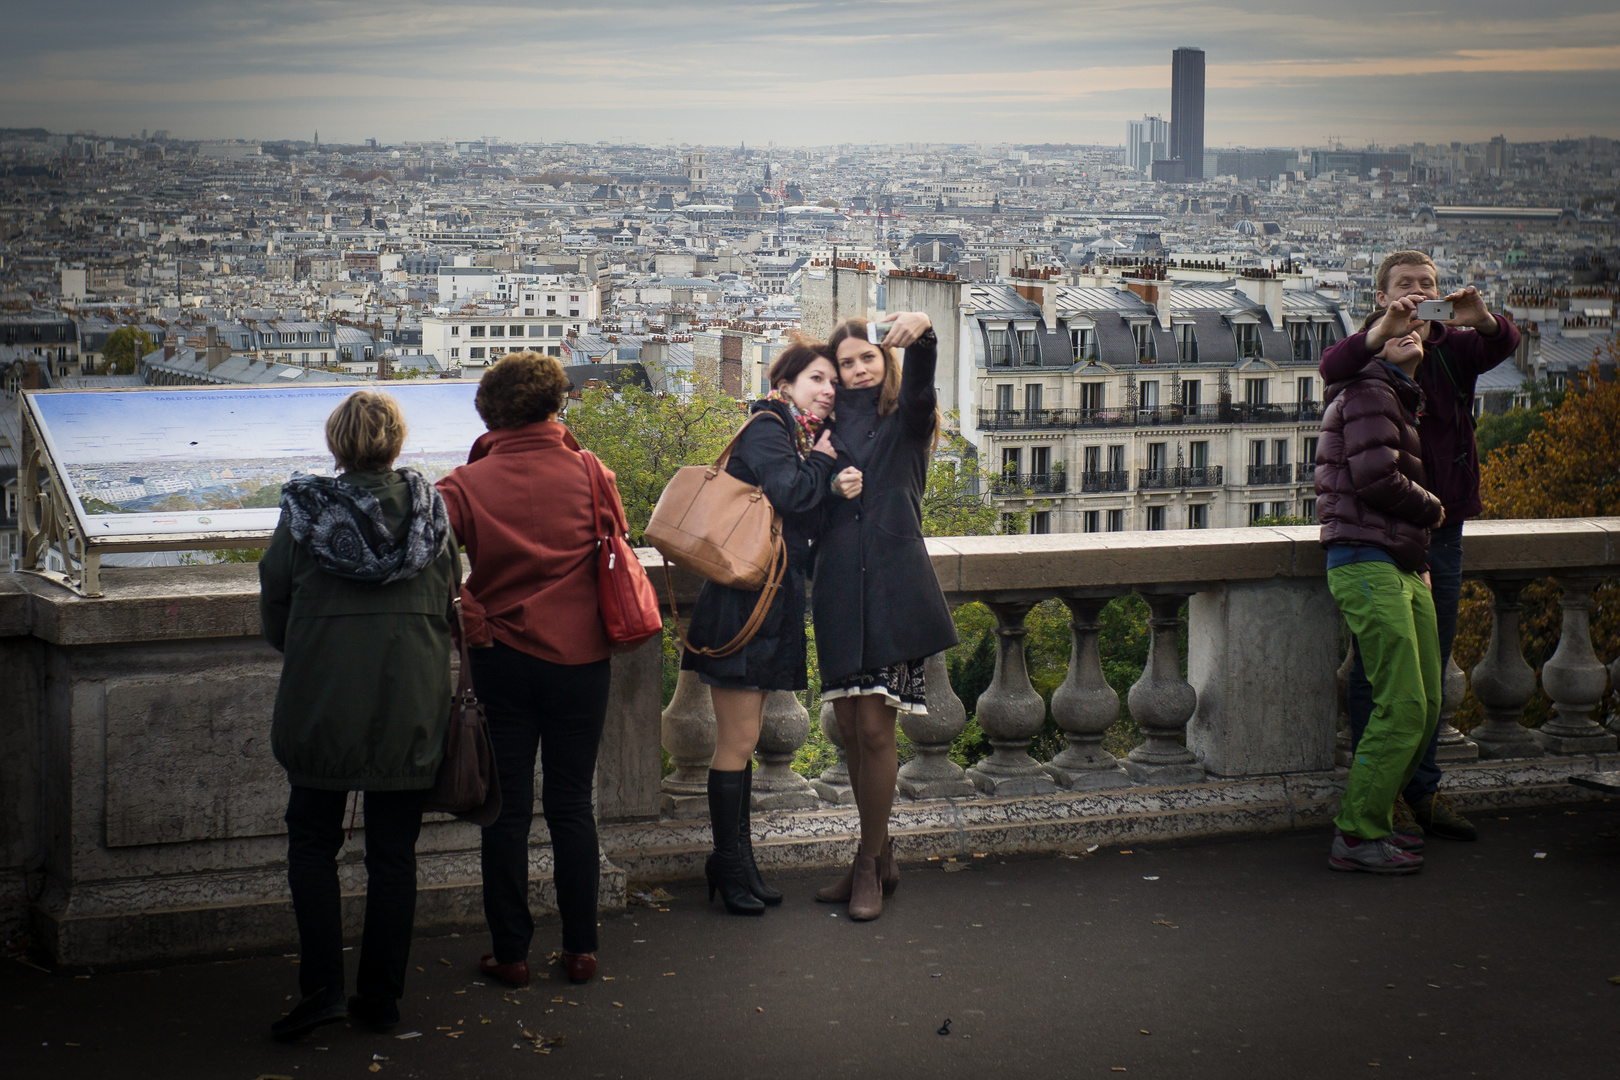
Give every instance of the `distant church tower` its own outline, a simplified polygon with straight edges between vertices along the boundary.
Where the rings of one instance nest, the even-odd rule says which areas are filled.
[[[706,155],[702,149],[689,152],[684,156],[689,192],[695,194],[705,192],[707,184]]]

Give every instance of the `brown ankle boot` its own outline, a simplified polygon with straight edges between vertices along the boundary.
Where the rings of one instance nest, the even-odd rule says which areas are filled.
[[[853,862],[850,868],[838,882],[818,890],[815,895],[815,901],[823,903],[847,903],[851,898],[854,870]]]
[[[878,860],[880,878],[884,897],[893,895],[897,888],[899,880],[899,869],[893,853],[893,843],[892,837],[887,839]]]
[[[849,910],[850,919],[857,921],[868,921],[881,916],[883,903],[882,889],[878,874],[878,863],[876,857],[858,855],[853,868],[853,879]]]

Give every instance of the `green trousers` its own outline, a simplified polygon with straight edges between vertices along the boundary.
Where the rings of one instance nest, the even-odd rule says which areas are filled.
[[[1438,723],[1442,692],[1442,673],[1435,610],[1431,594],[1419,576],[1386,562],[1358,562],[1328,570],[1329,589],[1357,639],[1373,695],[1374,709],[1355,754],[1336,823],[1344,834],[1365,839],[1380,839],[1393,832],[1392,815],[1396,798],[1409,782]]]

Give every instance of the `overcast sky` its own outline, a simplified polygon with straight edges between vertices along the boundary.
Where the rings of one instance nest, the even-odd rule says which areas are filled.
[[[1620,5],[1614,0],[1023,0],[788,0],[588,3],[389,0],[0,0],[12,42],[0,83],[0,125],[123,135],[162,128],[179,138],[320,138],[329,141],[477,138],[815,145],[902,141],[1123,143],[1124,122],[1147,112],[1169,116],[1170,52],[1179,44],[1202,47],[1208,56],[1206,145],[1311,145],[1333,134],[1348,144],[1620,134]]]

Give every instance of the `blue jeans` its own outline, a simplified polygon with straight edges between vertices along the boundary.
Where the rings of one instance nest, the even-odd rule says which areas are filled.
[[[1433,531],[1429,554],[1429,563],[1439,643],[1442,680],[1450,658],[1456,634],[1462,570],[1462,523]],[[1353,754],[1371,717],[1373,709],[1372,687],[1367,678],[1358,646],[1355,653],[1346,696]],[[1402,794],[1410,805],[1438,791],[1441,774],[1436,758],[1438,739],[1438,731],[1426,748],[1415,773]]]

